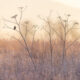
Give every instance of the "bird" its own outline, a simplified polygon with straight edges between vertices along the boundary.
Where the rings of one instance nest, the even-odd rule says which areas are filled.
[[[14,30],[16,30],[16,26],[14,26]]]
[[[15,15],[10,18],[16,18],[18,15],[16,13]]]

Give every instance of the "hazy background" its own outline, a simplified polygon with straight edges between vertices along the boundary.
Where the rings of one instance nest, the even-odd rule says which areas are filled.
[[[74,22],[74,20],[79,22],[80,20],[79,15],[80,17],[80,1],[78,0],[77,1],[73,0],[64,0],[66,1],[62,0],[0,0],[0,36],[3,35],[3,37],[1,37],[2,38],[4,37],[5,38],[9,39],[10,37],[11,36],[17,33],[14,32],[16,31],[12,31],[10,30],[5,28],[5,29],[2,28],[5,27],[4,24],[3,20],[2,20],[3,18],[10,19],[11,19],[11,16],[15,15],[13,14],[17,14],[19,13],[18,8],[19,7],[25,7],[25,10],[23,18],[25,20],[29,20],[36,24],[40,25],[41,27],[42,22],[38,17],[38,15],[40,15],[44,17],[45,19],[46,15],[47,17],[50,11],[54,12],[52,14],[52,20],[53,18],[55,22],[55,20],[59,15],[64,16],[62,15],[71,14],[72,16],[71,18]],[[40,33],[39,31],[39,34],[40,35],[43,35],[41,34]],[[12,26],[10,25],[10,27],[14,27]]]

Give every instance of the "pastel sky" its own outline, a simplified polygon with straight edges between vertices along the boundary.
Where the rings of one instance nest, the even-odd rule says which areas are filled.
[[[0,28],[4,26],[3,24],[4,22],[3,23],[2,18],[10,19],[12,15],[13,16],[15,14],[19,13],[18,8],[19,7],[25,7],[24,17],[23,18],[27,20],[30,20],[36,23],[36,24],[40,24],[43,23],[39,21],[42,21],[38,19],[38,15],[40,15],[44,17],[48,16],[48,15],[50,11],[54,12],[52,14],[53,17],[52,18],[54,19],[60,15],[62,16],[69,13],[72,15],[72,19],[75,20],[80,21],[80,0],[0,0]],[[15,32],[13,30],[13,32],[6,29],[4,30],[0,29],[0,35],[6,36],[4,35],[6,34],[11,35]],[[12,34],[7,34],[10,33]]]
[[[49,10],[52,9],[50,6],[50,4],[52,5],[52,4],[54,5],[53,3],[59,2],[58,3],[61,3],[67,5],[67,6],[73,7],[73,8],[80,8],[80,0],[0,0],[0,17],[10,17],[13,14],[17,12],[17,7],[22,6],[24,7],[28,6],[28,11],[29,13],[28,14],[30,14],[30,12],[32,13],[32,12],[34,12],[33,14],[33,16],[37,14],[40,12],[41,13],[45,12],[46,10]],[[46,9],[44,12],[43,9]],[[45,8],[47,6],[47,8]],[[36,11],[36,13],[34,11]],[[50,2],[48,3],[48,2]],[[54,8],[53,9],[54,9]],[[39,9],[39,10],[38,9]],[[42,10],[41,9],[42,9]],[[41,10],[41,11],[40,10]],[[43,12],[42,12],[43,11]],[[44,13],[45,14],[45,13]],[[32,14],[31,15],[32,15]]]
[[[80,0],[53,0],[51,1],[55,1],[63,3],[73,7],[80,8]]]

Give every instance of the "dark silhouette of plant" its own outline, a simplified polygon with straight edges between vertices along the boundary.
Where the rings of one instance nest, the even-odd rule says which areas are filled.
[[[52,40],[54,32],[53,32],[51,23],[50,19],[51,15],[52,12],[50,12],[47,18],[48,19],[45,19],[39,16],[39,18],[45,22],[47,24],[43,26],[43,28],[48,35],[49,37],[49,41],[50,49],[49,47],[50,51],[50,57],[51,55],[50,59],[51,63],[50,61],[51,67],[51,71],[50,69],[51,73],[50,76],[50,80],[53,80],[54,75],[53,74],[53,47]]]
[[[60,27],[59,33],[58,30],[56,30],[57,25],[51,24],[54,23],[50,20],[50,16],[49,16],[45,19],[41,17],[39,18],[41,19],[47,24],[44,29],[44,26],[43,28],[48,34],[50,39],[49,40],[50,46],[51,60],[51,66],[52,66],[52,60],[53,56],[52,58],[53,50],[52,41],[52,37],[54,40],[53,34],[52,33],[56,34],[57,38],[59,38],[61,41],[63,47],[62,56],[62,71],[63,79],[67,80],[67,74],[69,73],[65,72],[68,70],[66,70],[67,66],[66,54],[68,49],[78,40],[79,40],[80,36],[78,36],[78,37],[74,39],[75,40],[68,45],[69,46],[66,45],[69,37],[68,35],[71,35],[73,33],[69,33],[73,30],[74,30],[74,33],[78,35],[80,35],[76,33],[75,30],[80,29],[80,28],[75,26],[79,25],[79,23],[77,22],[72,22],[71,26],[70,24],[71,20],[70,22],[70,16],[72,15],[68,14],[64,20],[61,16],[58,17],[59,21],[58,27]],[[51,67],[51,71],[52,71],[52,67]],[[51,80],[53,79],[52,77]],[[51,73],[52,76],[52,72]]]
[[[48,54],[48,53],[50,53],[50,65],[48,64],[50,68],[49,67],[50,71],[48,71],[48,68],[47,71],[48,72],[50,72],[50,76],[48,75],[50,80],[54,80],[55,75],[54,64],[55,66],[54,62],[55,64],[54,57],[54,48],[53,41],[55,41],[54,35],[56,35],[56,39],[60,41],[62,46],[62,53],[61,51],[62,55],[61,64],[60,63],[61,67],[60,65],[61,68],[60,68],[62,79],[60,80],[64,79],[62,80],[67,80],[68,78],[67,63],[68,62],[67,59],[66,54],[67,56],[67,51],[78,39],[79,41],[80,36],[79,36],[72,41],[71,42],[69,45],[67,45],[68,39],[72,33],[72,31],[76,34],[75,30],[80,29],[77,27],[75,27],[79,25],[79,23],[77,22],[72,22],[72,24],[70,24],[71,20],[70,22],[70,16],[72,15],[68,14],[65,19],[63,19],[60,15],[58,18],[58,27],[55,22],[55,25],[50,18],[51,16],[51,11],[49,15],[46,19],[45,19],[39,16],[39,18],[45,22],[45,24],[43,26],[43,30],[47,33],[49,40],[49,46],[48,44],[49,51],[44,48],[45,47],[47,47],[43,42],[43,44],[44,51],[43,53],[42,51],[43,55],[42,53],[40,57],[38,54],[38,63],[36,63],[37,61],[35,62],[34,58],[33,60],[33,50],[35,38],[35,35],[37,31],[38,26],[36,25],[31,24],[30,26],[27,24],[31,23],[28,21],[24,21],[26,22],[22,23],[23,13],[23,9],[25,8],[21,7],[19,8],[20,12],[20,18],[19,15],[17,14],[14,15],[10,18],[13,19],[15,22],[4,19],[4,21],[14,24],[13,28],[8,26],[9,25],[5,24],[7,27],[8,28],[12,30],[17,32],[20,36],[20,39],[18,39],[14,37],[13,38],[17,40],[26,51],[27,54],[28,52],[29,58],[30,58],[33,65],[35,71],[34,73],[35,75],[33,76],[36,76],[36,72],[35,74],[36,70],[37,70],[39,74],[39,79],[41,76],[41,79],[45,79],[45,72],[46,72],[45,68],[44,68],[46,64],[45,63],[44,59],[45,57],[44,53]],[[31,34],[32,36],[32,42],[30,47],[28,44],[28,34]],[[40,66],[40,67],[35,68],[37,67],[35,66]],[[20,71],[18,70],[18,68],[16,72]],[[19,63],[19,59],[17,62]],[[18,16],[19,17],[19,21],[18,18]],[[19,67],[19,65],[16,66]],[[72,37],[74,37],[73,35]],[[37,53],[36,51],[35,53]],[[38,70],[36,69],[38,68]],[[39,70],[40,68],[40,72]],[[47,58],[46,59],[47,61]],[[21,66],[21,63],[20,64]]]
[[[10,27],[7,24],[5,24],[7,26],[7,28],[12,29],[12,30],[15,30],[16,32],[19,33],[20,37],[21,37],[21,40],[14,37],[13,38],[16,39],[21,44],[27,52],[29,54],[29,57],[30,57],[31,61],[32,61],[34,69],[36,70],[36,65],[35,65],[34,59],[32,58],[32,53],[28,45],[28,42],[27,42],[27,37],[28,36],[27,33],[31,32],[32,29],[35,28],[35,26],[37,27],[36,25],[27,26],[28,23],[30,22],[28,22],[26,23],[26,26],[22,25],[23,11],[24,11],[24,8],[23,7],[19,7],[19,10],[20,10],[20,17],[18,21],[17,18],[19,16],[18,14],[13,15],[11,18],[14,19],[15,22],[6,19],[4,19],[4,21],[11,23],[15,26],[12,28],[12,27]],[[36,31],[33,31],[33,39],[32,39],[32,46],[34,42],[34,37],[37,30]],[[25,29],[22,31],[22,28],[25,27]],[[29,30],[26,29],[29,28]],[[31,27],[30,29],[29,27]],[[25,31],[25,33],[23,33]],[[22,41],[21,41],[22,40]]]
[[[68,35],[72,34],[68,32],[72,32],[70,31],[74,30],[74,33],[78,35],[80,34],[75,33],[75,30],[80,28],[76,28],[77,24],[78,26],[78,22],[72,22],[72,26],[70,26],[70,22],[69,19],[71,15],[69,13],[66,17],[66,19],[64,19],[60,16],[58,17],[60,22],[60,24],[63,30],[61,35],[59,36],[61,40],[63,47],[62,55],[63,53],[62,58],[62,63],[63,67],[62,68],[63,78],[66,80],[67,80],[67,75],[69,74],[65,71],[67,71],[66,67],[67,69],[67,58],[66,60],[67,49],[69,49],[80,37],[79,35],[77,38],[76,37],[74,41],[70,43],[71,44],[67,46],[67,42],[69,37]],[[53,30],[54,30],[54,29],[53,28]]]

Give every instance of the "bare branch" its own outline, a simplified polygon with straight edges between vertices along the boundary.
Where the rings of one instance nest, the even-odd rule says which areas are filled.
[[[21,6],[21,13],[20,17],[19,24],[21,23],[23,13],[22,10],[23,8]]]
[[[43,28],[49,35],[49,30],[48,32],[43,26]]]
[[[10,27],[6,24],[3,24],[9,29],[14,30],[14,29]],[[19,33],[19,32],[16,28],[15,31]]]
[[[66,49],[70,48],[74,43],[80,39],[80,37],[79,37],[75,39]]]
[[[17,15],[12,16],[13,19],[14,17],[15,22],[14,22],[7,20],[4,19],[4,21],[5,21],[16,24],[19,29],[19,31],[15,30],[16,31],[19,33],[25,45],[25,48],[28,53],[29,56],[31,60],[35,70],[36,70],[36,66],[33,59],[31,55],[33,54],[31,53],[29,48],[28,45],[28,44],[23,34],[22,35],[21,27],[21,23],[22,15],[23,15],[21,10],[20,20],[19,18],[19,22],[18,24]],[[16,40],[20,42],[19,43],[23,46],[22,42],[20,40]],[[8,26],[6,26],[10,29],[13,29],[11,28]]]
[[[63,40],[62,36],[60,36],[56,30],[52,27],[50,25],[51,28],[57,35],[61,40]],[[49,22],[43,18],[39,18],[44,21],[49,25]],[[46,31],[46,32],[50,33],[47,31]],[[45,29],[44,28],[44,30],[45,30]]]
[[[35,35],[37,31],[36,29],[34,33],[33,32],[33,37],[31,46],[31,50],[33,50],[33,46]]]
[[[4,18],[3,17],[3,21],[5,21],[11,23],[16,24],[16,22],[13,22]]]
[[[18,41],[21,45],[22,46],[25,48],[24,44],[20,41],[22,40],[15,38],[17,37],[12,36],[11,38],[12,38]]]
[[[73,29],[80,29],[78,28],[74,28],[76,24],[75,22],[70,29],[67,29],[69,30],[65,33],[67,34]]]
[[[63,23],[62,17],[60,16],[58,17],[60,21],[63,28],[65,28],[64,24]]]

